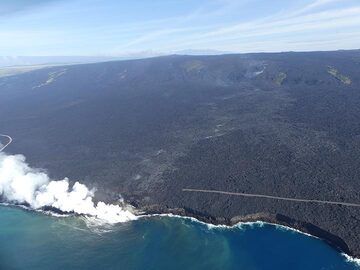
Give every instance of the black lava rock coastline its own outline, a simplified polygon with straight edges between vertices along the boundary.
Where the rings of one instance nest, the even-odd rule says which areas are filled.
[[[160,205],[156,212],[164,212],[178,208],[180,214],[193,216],[211,223],[232,224],[240,220],[251,221],[261,220],[286,225],[324,239],[349,254],[360,258],[360,209],[355,207],[291,202],[215,194],[184,193],[183,188],[220,190],[230,192],[258,194],[281,197],[360,203],[360,50],[351,51],[222,55],[216,56],[184,56],[176,55],[146,59],[46,68],[17,75],[0,78],[0,121],[1,133],[10,135],[15,141],[5,149],[8,153],[25,155],[30,166],[45,169],[52,179],[69,178],[72,183],[77,180],[96,190],[97,200],[113,202],[119,200],[119,193],[129,202],[135,202],[141,208],[153,205]]]
[[[233,226],[240,223],[253,222],[257,222],[259,221],[271,224],[284,226],[318,238],[324,241],[335,249],[352,257],[356,258],[360,258],[360,253],[350,250],[345,241],[339,237],[310,223],[295,220],[295,219],[279,214],[262,213],[252,214],[244,216],[236,216],[230,219],[219,217],[208,216],[192,211],[189,209],[166,209],[162,207],[152,205],[154,206],[146,207],[140,210],[146,215],[159,214],[171,214],[186,217],[194,218],[202,222],[214,225],[218,225]]]

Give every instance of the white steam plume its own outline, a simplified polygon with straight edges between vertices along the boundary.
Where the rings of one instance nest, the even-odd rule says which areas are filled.
[[[7,155],[0,152],[0,198],[4,201],[12,203],[27,204],[34,209],[40,209],[44,207],[52,207],[60,210],[64,212],[73,212],[79,214],[87,215],[95,217],[110,223],[124,222],[136,219],[134,214],[118,205],[108,204],[102,202],[94,203],[93,199],[94,195],[94,191],[90,190],[83,184],[77,182],[70,188],[68,178],[57,181],[50,180],[47,174],[40,170],[29,167],[23,155]]]

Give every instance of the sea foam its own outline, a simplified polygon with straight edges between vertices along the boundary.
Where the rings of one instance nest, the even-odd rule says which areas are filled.
[[[346,261],[355,265],[360,268],[360,259],[358,258],[354,258],[344,253],[341,254],[345,257]]]

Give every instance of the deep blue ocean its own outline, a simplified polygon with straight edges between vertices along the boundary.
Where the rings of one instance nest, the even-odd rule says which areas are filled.
[[[315,269],[359,269],[355,263],[347,261],[345,257],[322,241],[293,231],[267,224],[244,225],[232,228],[210,228],[206,225],[187,219],[168,217],[149,217],[130,222],[113,225],[101,225],[91,222],[83,217],[55,217],[14,207],[0,206],[0,269],[29,270],[105,269],[242,269],[246,270],[265,269],[294,269],[310,270]]]

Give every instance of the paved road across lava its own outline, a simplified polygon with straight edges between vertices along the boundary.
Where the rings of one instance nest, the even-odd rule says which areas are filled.
[[[181,190],[184,192],[205,193],[220,194],[224,195],[239,196],[245,197],[260,198],[278,200],[297,202],[311,203],[326,204],[337,205],[341,205],[351,207],[360,207],[360,204],[354,203],[344,202],[328,201],[312,199],[291,198],[266,195],[260,194],[253,194],[245,193],[231,192],[215,190],[195,189],[186,188]]]

